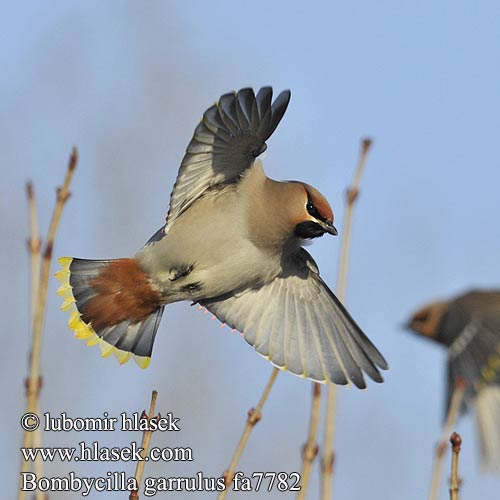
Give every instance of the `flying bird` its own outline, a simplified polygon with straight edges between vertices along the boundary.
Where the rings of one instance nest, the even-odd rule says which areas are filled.
[[[479,430],[482,465],[486,471],[500,472],[500,290],[490,291],[478,291],[474,290],[447,301],[439,301],[422,308],[413,315],[408,324],[409,328],[418,334],[442,344],[448,351],[446,408],[448,412],[455,386],[459,381],[463,381],[466,385],[461,414],[470,408],[476,408],[478,426]]]
[[[249,88],[223,95],[218,102],[206,110],[187,147],[170,198],[170,205],[165,223],[133,257],[110,260],[88,260],[64,257],[59,260],[62,268],[56,275],[62,283],[59,292],[65,299],[62,309],[72,311],[69,324],[77,337],[99,345],[103,356],[114,354],[122,364],[132,356],[142,368],[149,364],[155,337],[165,306],[174,302],[187,300],[206,308],[222,322],[242,333],[246,341],[275,366],[313,381],[346,384],[351,381],[359,388],[365,388],[364,372],[377,382],[383,382],[379,369],[387,369],[386,361],[321,278],[316,263],[302,246],[308,241],[326,234],[337,235],[332,208],[322,194],[310,185],[299,181],[278,182],[267,177],[257,157],[267,149],[266,142],[282,119],[290,99],[290,91],[284,91],[272,102],[272,87],[262,87],[257,94]]]

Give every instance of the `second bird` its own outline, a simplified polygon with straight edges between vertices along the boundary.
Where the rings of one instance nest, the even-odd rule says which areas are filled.
[[[251,88],[227,94],[205,112],[186,151],[170,199],[170,205],[165,224],[133,258],[110,260],[59,259],[63,269],[57,274],[62,283],[59,293],[66,299],[62,309],[73,309],[69,324],[78,337],[100,345],[103,355],[114,354],[123,364],[132,354],[140,366],[145,367],[149,362],[157,329],[165,306],[170,303],[186,300],[203,305],[222,322],[243,333],[246,341],[275,366],[316,381],[345,384],[351,381],[360,388],[366,387],[362,371],[378,382],[383,381],[378,369],[387,369],[387,363],[321,278],[315,261],[302,246],[305,241],[327,234],[336,235],[331,206],[315,188],[300,181],[278,182],[267,177],[257,157],[266,149],[266,141],[276,129],[289,103],[290,91],[284,91],[272,103],[272,89],[264,86],[256,95]]]
[[[449,411],[453,393],[457,384],[465,385],[465,392],[460,409],[462,413],[471,408],[477,409],[477,420],[480,438],[482,465],[485,471],[500,473],[500,290],[473,290],[450,300],[435,302],[420,309],[410,319],[408,327],[418,334],[435,341],[447,348],[447,382],[446,411]]]

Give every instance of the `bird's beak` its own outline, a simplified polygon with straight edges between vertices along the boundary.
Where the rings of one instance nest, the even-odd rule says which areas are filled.
[[[338,232],[334,225],[332,221],[321,221],[320,224],[324,231],[334,236],[338,236]]]

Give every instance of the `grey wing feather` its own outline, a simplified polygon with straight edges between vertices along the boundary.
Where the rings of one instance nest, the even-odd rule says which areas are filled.
[[[484,472],[495,473],[500,473],[500,427],[499,423],[500,419],[500,386],[488,386],[481,390],[477,397],[477,415],[476,415],[480,438],[481,466]]]
[[[337,384],[345,384],[351,381],[359,388],[366,387],[363,371],[378,383],[383,381],[379,369],[388,369],[386,361],[319,276],[313,260],[305,250],[300,251],[298,258],[291,260],[282,274],[270,283],[258,289],[252,289],[240,294],[203,301],[202,304],[224,323],[242,332],[247,342],[276,366],[298,375],[320,382],[333,382]]]
[[[145,244],[144,247],[148,246],[153,245],[162,239],[165,235],[165,226],[163,226],[153,234]]]
[[[168,231],[168,224],[176,218],[209,189],[221,184],[235,182],[253,163],[254,159],[266,149],[265,141],[271,136],[286,111],[290,98],[290,90],[283,91],[272,104],[272,87],[262,87],[256,96],[251,88],[223,95],[217,104],[210,107],[204,114],[202,120],[195,130],[194,135],[186,150],[170,199],[170,206],[164,231]]]
[[[496,292],[470,292],[457,300],[451,305],[442,325],[440,334],[448,345],[448,383],[446,401],[446,413],[449,407],[457,379],[463,379],[467,385],[465,401],[460,411],[466,411],[466,403],[470,403],[476,395],[479,389],[485,385],[500,384],[500,294]]]
[[[489,384],[500,384],[500,310],[498,323],[486,318],[473,320],[467,324],[461,333],[449,347],[448,356],[448,384],[446,402],[446,412],[449,407],[457,379],[463,379],[467,383],[466,398],[467,402],[471,400],[482,386]],[[467,408],[463,404],[462,411]]]

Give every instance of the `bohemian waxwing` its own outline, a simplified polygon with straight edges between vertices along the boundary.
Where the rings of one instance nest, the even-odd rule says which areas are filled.
[[[448,410],[456,383],[462,379],[466,385],[464,400],[461,409],[462,413],[475,405],[477,409],[477,419],[481,443],[481,451],[482,465],[485,470],[493,472],[500,472],[500,291],[472,291],[449,301],[436,302],[421,309],[414,314],[407,325],[410,329],[445,346],[448,352],[446,410]]]
[[[68,324],[78,338],[87,339],[89,344],[100,344],[103,356],[113,353],[122,364],[133,355],[140,367],[149,365],[155,336],[165,305],[186,299],[205,307],[222,322],[243,333],[246,341],[275,366],[315,381],[345,384],[351,381],[360,388],[366,387],[362,370],[378,383],[383,381],[378,368],[387,369],[387,363],[321,278],[315,261],[302,247],[305,241],[327,234],[336,235],[331,206],[316,189],[302,182],[278,182],[267,178],[256,157],[266,150],[266,142],[282,118],[289,103],[290,91],[283,91],[272,104],[272,88],[263,86],[256,95],[250,88],[226,94],[205,112],[186,151],[170,199],[170,205],[165,224],[133,258],[110,260],[85,260],[65,257],[59,261],[63,269],[56,274],[62,283],[59,293],[65,298],[63,309],[74,309]]]

